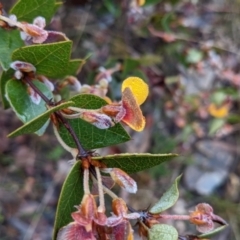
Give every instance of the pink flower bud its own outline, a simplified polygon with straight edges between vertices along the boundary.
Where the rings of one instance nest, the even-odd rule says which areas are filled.
[[[76,77],[72,76],[68,76],[66,79],[68,82],[73,88],[73,90],[78,92],[81,90],[81,86],[82,87],[80,82]]]
[[[14,75],[16,79],[20,80],[23,76],[23,73],[21,71],[17,70],[18,71],[15,71]]]
[[[108,116],[104,114],[99,113],[90,111],[86,111],[82,113],[81,113],[80,117],[84,120],[88,122],[93,124],[95,126],[100,129],[107,129],[113,126],[115,124],[111,121],[113,120]]]
[[[33,21],[33,24],[37,26],[42,29],[44,29],[46,25],[46,21],[44,17],[38,16],[40,17],[36,17]]]
[[[46,40],[48,36],[48,32],[45,30],[37,26],[37,25],[25,23],[22,23],[21,26],[22,30],[28,35],[32,38],[32,42],[35,43],[42,43]]]
[[[36,72],[36,68],[30,63],[19,61],[15,61],[11,63],[10,66],[13,69],[17,71],[18,70],[22,72]]]
[[[17,19],[16,15],[12,14],[10,15],[9,16],[9,20],[10,18],[12,22],[17,23]],[[14,24],[8,23],[8,25],[11,27],[13,27],[17,24]]]
[[[111,169],[110,174],[113,180],[120,186],[125,190],[130,193],[136,193],[137,191],[137,185],[135,181],[125,172],[122,170],[118,168],[112,168],[112,171]]]
[[[53,83],[46,78],[45,76],[41,75],[42,76],[38,76],[38,79],[44,83],[48,88],[50,91],[54,91],[55,88]]]
[[[26,33],[22,31],[20,31],[20,36],[23,41],[29,41],[31,38],[31,36]]]
[[[30,87],[28,87],[28,93],[31,100],[34,104],[39,105],[40,101],[41,103],[41,97],[37,94],[39,93],[37,93]]]

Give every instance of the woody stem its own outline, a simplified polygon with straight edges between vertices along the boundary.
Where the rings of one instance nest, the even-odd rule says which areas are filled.
[[[87,151],[83,148],[76,134],[69,123],[62,115],[60,111],[59,111],[54,112],[54,113],[57,119],[62,123],[69,133],[74,141],[78,150],[78,155],[76,156],[80,159],[89,155]],[[46,103],[49,106],[54,106],[56,105],[52,100],[47,98],[33,83],[31,78],[25,75],[24,80]]]
[[[160,213],[159,218],[163,219],[178,220],[189,220],[190,218],[190,216],[188,215],[169,215],[161,214]]]

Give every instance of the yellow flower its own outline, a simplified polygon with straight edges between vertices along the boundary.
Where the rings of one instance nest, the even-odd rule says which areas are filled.
[[[139,6],[143,6],[145,4],[145,0],[137,0],[137,2]]]
[[[229,106],[228,104],[224,104],[224,105],[219,107],[217,106],[213,103],[211,103],[208,108],[208,111],[210,115],[216,118],[223,118],[227,116],[229,112]]]
[[[144,129],[146,121],[139,106],[145,101],[147,97],[149,92],[148,85],[141,79],[137,77],[130,77],[125,79],[122,85],[122,101],[119,103],[113,103],[105,106],[101,109],[103,113],[109,116],[113,117],[114,121],[118,122],[122,121],[134,130],[137,131],[141,131]]]
[[[136,100],[138,105],[141,105],[146,99],[149,93],[148,85],[140,78],[138,77],[129,77],[123,81],[122,88],[122,93],[128,86],[132,92]]]
[[[122,120],[125,123],[129,126],[136,131],[141,131],[144,129],[146,121],[139,106],[145,101],[147,97],[149,92],[148,85],[141,79],[137,77],[130,77],[126,79],[125,79],[122,85],[122,105],[126,112]]]
[[[65,118],[73,119],[79,117],[101,129],[107,129],[113,126],[117,123],[121,121],[123,122],[136,131],[142,131],[144,128],[146,123],[145,118],[142,113],[140,106],[146,99],[148,95],[149,91],[148,86],[143,80],[137,77],[129,77],[123,81],[122,90],[122,100],[119,102],[113,102],[108,101],[109,103],[99,109],[83,109],[75,107],[68,107],[73,112],[67,113],[62,112]]]

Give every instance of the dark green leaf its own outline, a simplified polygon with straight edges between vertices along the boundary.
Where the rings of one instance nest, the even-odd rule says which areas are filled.
[[[32,23],[33,19],[39,16],[41,16],[45,18],[47,23],[49,23],[51,19],[60,5],[62,3],[57,2],[54,0],[19,0],[13,7],[10,11],[11,14],[15,14],[20,21],[25,21],[31,23]]]
[[[90,150],[90,149],[101,148],[106,146],[118,144],[130,140],[129,136],[122,126],[120,124],[116,124],[115,126],[108,129],[100,129],[87,122],[86,122],[81,119],[70,119],[69,122],[82,144],[84,148]],[[94,95],[86,94],[80,94],[70,99],[70,101],[73,101],[75,107],[83,108],[88,109],[97,109],[107,104],[106,101],[101,98]],[[73,148],[76,147],[75,143],[69,133],[64,126],[60,125],[59,129],[59,133],[64,142],[69,146]]]
[[[225,226],[221,226],[217,228],[210,232],[196,236],[200,239],[202,239],[211,238],[218,234],[222,231],[227,227],[229,226],[227,225],[223,225]]]
[[[179,197],[178,183],[179,183],[181,176],[181,175],[177,177],[172,185],[163,195],[160,199],[149,211],[150,213],[157,214],[162,212],[173,206],[175,204]]]
[[[80,204],[83,197],[83,175],[81,171],[81,166],[79,161],[75,163],[75,164],[68,175],[63,185],[60,196],[58,201],[57,212],[56,212],[54,228],[53,239],[55,240],[58,232],[61,228],[73,221],[71,217],[71,213],[77,210],[73,207]]]
[[[127,133],[120,124],[116,124],[115,126],[108,129],[100,129],[85,121],[80,119],[71,119],[73,120],[69,120],[69,122],[73,129],[75,133],[76,133],[84,148],[88,150],[105,147],[107,146],[114,145],[128,141],[130,138],[128,134]],[[64,142],[69,146],[73,148],[77,148],[76,147],[75,143],[69,133],[64,126],[60,125],[59,130],[60,135]]]
[[[24,125],[14,131],[7,136],[10,137],[15,137],[20,135],[29,133],[33,133],[40,129],[48,120],[50,116],[52,113],[65,108],[72,105],[74,103],[70,101],[68,102],[62,103],[57,106],[53,107],[44,113],[35,118],[28,122]]]
[[[173,227],[169,225],[163,224],[156,224],[151,227],[148,232],[148,239],[151,240],[177,240],[178,238],[178,234],[177,230]]]
[[[54,43],[39,45],[33,45],[24,47],[13,52],[12,59],[17,60],[28,62],[32,64],[36,67],[38,74],[41,74],[51,78],[59,78],[63,77],[67,75],[71,72],[72,73],[79,68],[81,63],[79,59],[69,61],[71,53],[72,41],[64,41],[62,42]]]
[[[8,70],[12,61],[11,58],[11,56],[14,50],[23,46],[24,44],[21,38],[20,37],[20,32],[17,30],[11,30],[11,31],[0,28],[0,65],[2,66],[3,70]]]
[[[227,117],[227,122],[231,124],[238,124],[240,121],[240,116],[237,112],[236,114],[231,114],[228,116]]]
[[[101,160],[104,164],[105,163],[108,168],[114,168],[112,167],[120,168],[128,173],[132,173],[141,171],[155,166],[167,161],[171,160],[172,158],[178,156],[175,154],[158,154],[140,153],[136,153],[134,154],[120,154],[110,155],[102,157],[94,157],[93,159],[97,160]]]
[[[144,5],[144,6],[153,5],[161,2],[163,0],[146,0],[146,1]]]
[[[16,80],[9,80],[6,85],[6,91],[7,97],[12,108],[20,120],[25,123],[32,120],[33,119],[38,116],[47,111],[47,108],[45,103],[42,99],[38,105],[34,103],[33,103],[29,96],[27,91],[27,87],[23,82]],[[53,98],[52,92],[42,83],[36,80],[33,81],[34,85],[39,88],[46,97],[50,99]],[[42,135],[47,127],[48,121],[41,129],[37,131],[37,135]]]
[[[132,58],[128,58],[124,60],[123,69],[123,76],[128,76],[126,75],[130,73],[134,70],[140,65],[140,61],[141,60]]]
[[[109,0],[103,0],[103,3],[104,5],[107,9],[113,16],[118,17],[121,13],[120,9],[117,4],[113,2],[115,1]]]
[[[171,32],[171,25],[174,21],[176,17],[175,16],[172,12],[165,14],[164,13],[162,20],[161,24],[162,23],[163,30],[167,32]]]
[[[85,60],[79,59],[75,59],[70,61],[69,62],[68,66],[66,70],[66,74],[64,75],[75,75],[79,73],[82,67],[85,63]]]
[[[5,94],[6,94],[6,90],[5,89],[7,81],[10,81],[8,80],[13,79],[14,71],[14,70],[10,68],[8,71],[6,71],[2,72],[0,80],[0,89],[1,99],[4,109],[6,109],[10,107],[10,106]]]

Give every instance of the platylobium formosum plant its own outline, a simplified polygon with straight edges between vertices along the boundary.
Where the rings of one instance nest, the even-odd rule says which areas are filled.
[[[71,153],[73,158],[71,162],[73,166],[64,183],[60,195],[54,224],[53,239],[63,240],[92,239],[133,239],[132,223],[138,227],[140,235],[148,239],[167,239],[172,240],[183,239],[208,239],[225,228],[227,224],[222,218],[214,214],[213,209],[208,203],[199,203],[195,209],[187,215],[169,215],[162,213],[175,204],[179,196],[178,186],[181,176],[177,177],[175,181],[154,206],[146,210],[136,210],[129,205],[114,192],[109,186],[115,183],[127,191],[133,194],[137,192],[137,183],[131,178],[129,174],[153,167],[173,158],[177,154],[151,154],[147,153],[139,154],[119,154],[104,156],[96,156],[92,150],[129,141],[130,137],[120,123],[126,124],[135,131],[142,131],[145,126],[145,119],[139,106],[146,100],[149,91],[147,83],[138,77],[130,76],[122,82],[122,99],[117,102],[113,101],[106,96],[112,73],[121,70],[120,63],[110,69],[103,69],[97,77],[97,84],[90,86],[81,84],[75,76],[80,70],[86,59],[70,59],[72,43],[64,33],[45,30],[45,26],[50,22],[53,15],[61,3],[54,0],[43,1],[39,0],[19,0],[7,14],[2,3],[0,7],[0,63],[3,70],[0,78],[1,101],[4,108],[11,108],[24,125],[8,135],[11,137],[29,133],[43,134],[50,122],[52,125],[57,139],[64,149]],[[196,235],[179,236],[177,230],[172,226],[160,223],[162,219],[186,220],[196,225],[198,231],[204,234]],[[145,1],[132,0],[129,6],[130,13],[139,12]],[[106,193],[112,198],[112,211],[110,215],[106,213],[105,198]],[[215,223],[222,225],[215,229]],[[91,186],[97,186],[97,192]],[[72,97],[68,98],[70,89]]]

